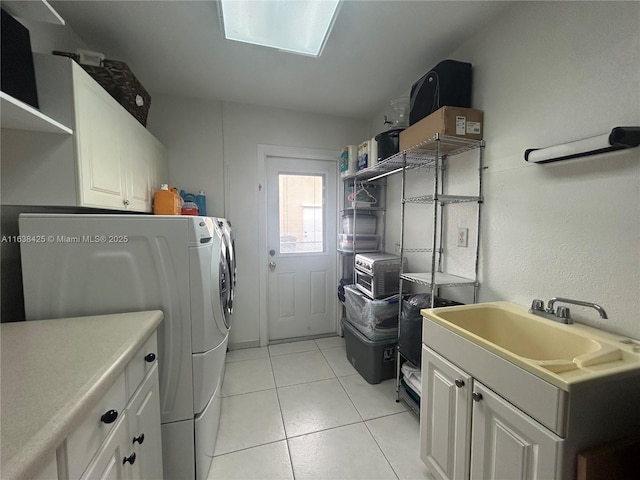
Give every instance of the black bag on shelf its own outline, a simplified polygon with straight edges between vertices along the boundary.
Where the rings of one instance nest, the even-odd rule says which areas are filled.
[[[348,277],[350,278],[345,278],[341,279],[339,283],[337,293],[339,301],[344,304],[345,302],[345,292],[344,287],[347,285],[352,285],[353,283],[353,277]]]
[[[431,294],[417,294],[410,297],[403,302],[402,310],[400,320],[400,332],[398,344],[400,351],[405,358],[417,366],[421,366],[422,322],[422,318],[420,311],[426,308],[431,308]],[[435,296],[434,308],[447,306],[462,305],[461,303],[436,297]]]
[[[444,60],[439,63],[412,86],[410,96],[410,106],[409,121],[411,126],[443,106],[451,106],[471,108],[471,91],[472,79],[471,74],[472,64],[451,60]]]

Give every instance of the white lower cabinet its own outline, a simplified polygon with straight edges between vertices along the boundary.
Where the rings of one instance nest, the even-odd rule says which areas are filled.
[[[529,480],[540,479],[551,480],[559,478],[559,461],[563,439],[556,435],[479,382],[470,375],[427,347],[423,345],[422,360],[423,395],[421,406],[420,445],[420,456],[436,478],[451,480],[495,480],[514,479]]]
[[[57,451],[58,477],[73,479],[123,479],[130,480],[163,478],[161,428],[157,350],[157,338],[155,332],[130,362],[114,384],[76,429],[63,441]]]
[[[128,451],[128,440],[126,420],[125,416],[122,416],[96,455],[80,478],[83,480],[102,479],[111,479],[116,480],[132,478],[130,474],[129,463],[124,461],[125,458],[129,458]]]
[[[439,479],[463,479],[469,477],[469,456],[470,448],[472,393],[472,377],[432,351],[423,346],[422,357],[422,389],[420,433],[420,454],[423,461]]]
[[[161,433],[159,391],[158,368],[156,364],[145,381],[131,400],[126,411],[129,447],[131,453],[125,452],[125,456],[135,454],[135,462],[131,464],[132,478],[137,479],[159,479],[163,478],[162,450],[160,441]]]
[[[474,380],[473,395],[471,450],[471,465],[470,478],[475,480],[530,479],[554,479],[558,476],[562,439],[519,410],[479,382]]]

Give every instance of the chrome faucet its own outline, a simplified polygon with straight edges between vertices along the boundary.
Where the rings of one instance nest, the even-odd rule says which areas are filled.
[[[606,312],[600,305],[594,303],[557,297],[555,297],[549,300],[547,308],[547,312],[553,313],[553,307],[556,302],[566,303],[581,306],[593,308],[599,313],[601,318],[608,319]]]
[[[558,306],[554,311],[554,305],[558,302],[571,304],[593,308],[600,314],[601,318],[606,319],[608,318],[605,310],[599,305],[594,303],[557,297],[550,299],[546,309],[544,307],[544,302],[539,299],[534,299],[528,313],[535,314],[561,323],[572,324],[573,320],[570,315],[570,310],[568,307]]]

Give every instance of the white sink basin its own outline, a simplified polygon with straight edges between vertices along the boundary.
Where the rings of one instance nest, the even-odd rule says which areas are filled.
[[[528,313],[526,308],[506,302],[496,302],[421,310],[424,317],[435,322],[498,355],[534,373],[548,377],[549,373],[560,374],[566,372],[565,378],[576,378],[592,375],[601,376],[624,369],[640,369],[640,349],[624,339],[600,330],[578,324],[566,325]]]

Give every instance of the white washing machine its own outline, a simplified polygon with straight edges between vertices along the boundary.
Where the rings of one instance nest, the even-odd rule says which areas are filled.
[[[214,452],[220,415],[220,395],[230,324],[229,288],[232,283],[228,270],[229,256],[223,234],[216,219],[206,217],[131,215],[64,215],[24,214],[19,217],[20,234],[45,241],[20,244],[26,316],[28,320],[158,309],[164,311],[164,319],[159,328],[159,360],[164,474],[167,479],[206,479]]]

